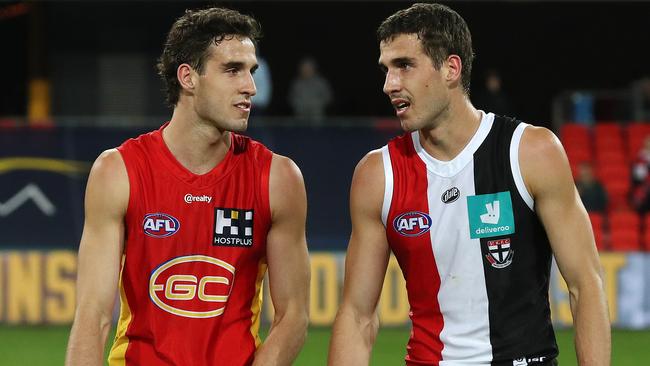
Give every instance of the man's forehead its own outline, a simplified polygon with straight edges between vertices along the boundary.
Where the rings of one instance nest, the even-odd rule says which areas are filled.
[[[222,39],[217,42],[210,45],[211,51],[235,51],[233,50],[244,52],[251,51],[255,52],[255,44],[250,38],[242,36],[232,35],[227,35]]]
[[[233,58],[242,59],[241,61],[248,61],[249,58],[254,62],[256,62],[255,49],[255,45],[249,37],[228,36],[216,44],[212,44],[209,49],[211,58],[216,59],[228,60]]]
[[[422,44],[418,35],[414,33],[400,33],[402,34],[397,34],[390,38],[380,41],[380,49],[406,48],[416,47],[420,49]]]
[[[380,42],[380,63],[384,58],[407,57],[415,57],[421,54],[424,55],[424,51],[422,45],[422,43],[417,34],[409,33],[411,34],[399,34]]]

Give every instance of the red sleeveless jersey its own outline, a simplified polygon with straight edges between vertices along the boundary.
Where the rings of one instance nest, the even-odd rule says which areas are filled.
[[[109,358],[109,365],[202,365],[250,365],[260,341],[258,334],[261,305],[262,280],[266,270],[266,238],[270,227],[269,176],[272,153],[261,144],[246,137],[232,134],[230,148],[224,159],[211,171],[203,175],[196,175],[184,168],[169,151],[162,138],[163,128],[127,141],[118,148],[126,165],[130,187],[130,195],[125,221],[125,247],[120,280],[121,312],[115,339]]]

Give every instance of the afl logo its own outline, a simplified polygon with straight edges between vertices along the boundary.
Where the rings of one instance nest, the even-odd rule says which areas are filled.
[[[192,255],[174,258],[162,264],[152,272],[149,282],[149,293],[151,301],[162,310],[181,317],[194,318],[211,318],[223,314],[234,282],[235,267],[226,262],[216,258],[202,255]]]
[[[162,213],[154,213],[152,214],[148,214],[144,217],[143,226],[144,233],[149,236],[157,238],[161,238],[168,237],[175,234],[179,230],[180,226],[179,220],[170,215]]]
[[[429,231],[432,223],[430,216],[425,213],[417,211],[413,211],[401,214],[394,219],[393,225],[395,230],[400,234],[404,236],[411,237],[419,236]]]
[[[457,200],[460,196],[460,191],[457,187],[453,187],[444,192],[441,197],[442,202],[448,204],[446,203],[451,203]]]

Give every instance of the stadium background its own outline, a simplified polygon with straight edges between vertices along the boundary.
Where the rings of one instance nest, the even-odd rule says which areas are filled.
[[[157,127],[169,117],[153,67],[171,23],[186,8],[207,4],[194,2],[4,2],[0,3],[0,197],[0,365],[61,365],[74,308],[76,252],[83,223],[83,193],[90,164],[101,150],[118,145],[125,139]],[[339,300],[343,255],[350,229],[347,196],[354,165],[363,155],[399,133],[398,123],[381,89],[382,77],[376,66],[378,54],[374,31],[381,20],[409,2],[265,2],[219,3],[256,16],[261,21],[265,33],[260,52],[270,65],[273,82],[273,98],[266,115],[251,117],[249,134],[297,162],[304,174],[309,198],[308,237],[312,260],[311,336],[296,365],[324,365],[330,324]],[[598,159],[597,131],[617,135],[627,148],[637,122],[630,111],[627,91],[634,80],[650,75],[649,2],[447,2],[465,18],[472,32],[477,56],[473,69],[472,93],[482,91],[482,75],[490,68],[498,69],[520,119],[551,128],[562,138],[571,129],[588,137],[589,161]],[[643,217],[638,217],[637,236],[625,236],[628,245],[615,246],[608,212],[599,239],[614,327],[614,365],[650,365],[650,261]],[[330,117],[316,124],[291,118],[286,96],[298,62],[306,54],[315,58],[334,89],[335,101],[328,109]],[[399,365],[408,335],[407,309],[400,274],[392,262],[379,307],[383,324],[372,365]],[[553,317],[560,330],[561,365],[574,365],[568,304],[562,281],[554,276],[551,293]],[[583,95],[591,96],[593,121],[581,114]],[[606,163],[626,168],[632,153],[626,151],[627,160]],[[622,207],[611,207],[611,215]]]

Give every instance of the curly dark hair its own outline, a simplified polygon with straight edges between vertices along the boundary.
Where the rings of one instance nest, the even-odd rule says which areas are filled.
[[[470,31],[464,19],[456,12],[445,5],[417,3],[406,9],[401,10],[392,15],[382,22],[377,31],[378,42],[391,41],[397,36],[403,34],[416,34],[420,40],[426,54],[431,58],[436,69],[440,68],[449,55],[458,55],[462,61],[461,83],[466,94],[469,94],[472,63],[474,56]]]
[[[252,17],[230,9],[212,7],[207,9],[187,10],[173,25],[167,37],[162,54],[158,60],[157,66],[158,74],[163,79],[167,102],[172,108],[176,105],[179,99],[181,87],[177,78],[177,69],[181,64],[186,63],[192,66],[198,73],[202,73],[205,61],[209,54],[209,47],[213,44],[217,45],[228,37],[247,37],[255,43],[262,37],[261,25]]]

